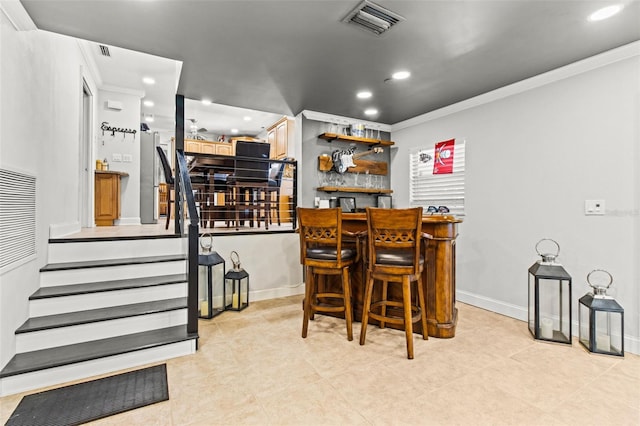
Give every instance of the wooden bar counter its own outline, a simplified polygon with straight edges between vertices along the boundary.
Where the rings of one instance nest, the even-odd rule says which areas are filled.
[[[427,308],[428,335],[440,338],[451,338],[455,336],[455,332],[457,320],[457,309],[455,305],[455,278],[457,225],[463,221],[452,216],[438,215],[423,216],[422,231],[432,235],[433,239],[423,246],[423,252],[425,259],[425,267],[422,277],[422,282],[425,292]],[[364,299],[364,291],[365,265],[362,261],[351,268],[354,319],[361,321]],[[354,232],[366,230],[367,222],[365,213],[342,213],[343,229]],[[401,291],[399,286],[389,286],[389,299],[401,300]],[[420,322],[414,325],[414,332],[421,332]]]

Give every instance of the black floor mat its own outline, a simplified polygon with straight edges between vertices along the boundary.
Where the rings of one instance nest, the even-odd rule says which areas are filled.
[[[29,395],[23,398],[7,422],[4,426],[18,426],[22,425],[37,426],[58,426],[77,425],[140,407],[169,399],[166,372],[166,364],[160,365],[91,381]]]

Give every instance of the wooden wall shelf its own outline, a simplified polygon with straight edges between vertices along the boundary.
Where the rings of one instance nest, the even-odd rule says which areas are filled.
[[[321,187],[317,187],[317,191],[330,192],[360,193],[375,194],[391,194],[393,191],[390,189],[370,188],[354,187],[346,187],[326,186]]]
[[[325,132],[319,135],[318,138],[326,140],[330,142],[336,140],[344,142],[353,142],[366,144],[370,145],[391,146],[395,144],[393,141],[350,136],[346,135]]]

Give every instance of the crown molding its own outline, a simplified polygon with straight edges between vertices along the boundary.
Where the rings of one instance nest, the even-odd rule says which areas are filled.
[[[397,131],[424,123],[479,106],[531,90],[577,75],[630,58],[640,56],[640,40],[576,62],[512,84],[442,108],[395,124],[391,125],[391,132]]]
[[[304,117],[311,120],[327,122],[332,123],[336,123],[338,122],[346,124],[357,123],[361,123],[365,125],[365,127],[377,129],[381,131],[391,132],[391,126],[387,124],[364,120],[348,117],[330,114],[307,110],[303,110],[302,113]]]
[[[9,20],[17,31],[29,31],[38,29],[35,24],[22,5],[19,0],[0,0],[0,9]]]

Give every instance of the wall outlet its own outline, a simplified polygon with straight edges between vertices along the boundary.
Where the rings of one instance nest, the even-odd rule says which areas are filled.
[[[320,197],[315,197],[314,200],[314,205],[316,208],[320,206]]]
[[[605,200],[585,200],[585,215],[605,215]]]
[[[123,154],[123,162],[132,162],[133,160],[133,158],[131,154]]]
[[[121,162],[122,160],[122,154],[118,153],[113,153],[112,156],[112,161],[115,162]]]

